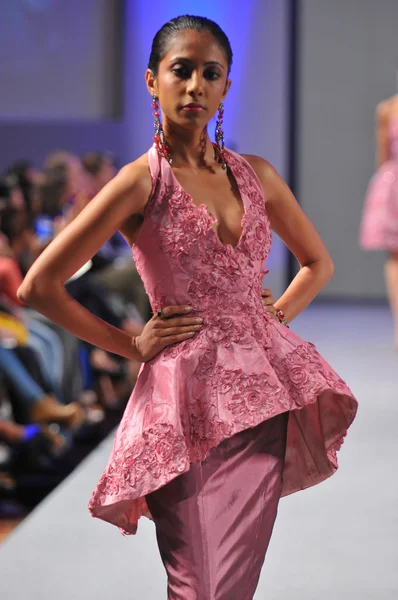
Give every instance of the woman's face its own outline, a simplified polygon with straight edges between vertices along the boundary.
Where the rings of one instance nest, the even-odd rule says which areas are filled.
[[[147,71],[146,77],[148,88],[151,94],[155,93],[158,97],[163,114],[164,122],[169,121],[179,126],[204,128],[217,111],[219,105],[224,99],[232,82],[227,80],[228,72],[228,64],[224,50],[210,32],[197,32],[193,30],[186,30],[179,33],[170,41],[168,51],[160,63],[157,77],[154,78],[151,71]]]

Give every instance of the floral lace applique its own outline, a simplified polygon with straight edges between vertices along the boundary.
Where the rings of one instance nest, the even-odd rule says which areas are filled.
[[[167,480],[171,476],[184,471],[187,465],[187,446],[184,436],[177,434],[173,426],[167,423],[156,423],[132,441],[126,439],[127,443],[117,446],[103,478],[99,485],[100,493],[112,496],[117,496],[128,488],[144,487],[148,479],[160,479]]]
[[[236,246],[222,245],[214,228],[214,218],[204,205],[195,206],[191,197],[178,185],[168,163],[153,152],[149,154],[155,189],[148,202],[141,231],[133,248],[137,269],[143,280],[154,312],[174,304],[191,304],[194,314],[204,317],[204,327],[191,339],[167,347],[157,356],[143,366],[118,431],[110,461],[90,501],[92,514],[116,524],[126,533],[135,533],[139,516],[148,512],[144,496],[189,469],[193,460],[204,460],[211,448],[240,431],[255,426],[264,420],[286,411],[293,411],[288,428],[287,451],[288,460],[284,475],[283,496],[326,479],[337,467],[336,453],[356,412],[356,402],[346,384],[319,355],[313,345],[300,339],[273,319],[262,307],[261,290],[265,264],[271,246],[271,231],[261,186],[253,171],[243,158],[226,150],[227,163],[238,185],[244,207],[241,236]]]

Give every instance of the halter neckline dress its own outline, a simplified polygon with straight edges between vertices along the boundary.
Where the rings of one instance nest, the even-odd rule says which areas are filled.
[[[140,516],[151,517],[145,497],[190,469],[192,463],[205,460],[211,450],[229,438],[284,413],[288,413],[287,435],[282,495],[287,495],[319,483],[331,476],[338,467],[336,455],[356,414],[357,402],[346,384],[320,355],[313,344],[300,339],[293,331],[280,324],[265,311],[260,300],[264,268],[271,244],[271,232],[261,185],[253,169],[243,157],[229,150],[225,152],[227,164],[239,188],[244,208],[241,237],[235,247],[222,244],[213,226],[215,221],[205,205],[196,206],[177,180],[168,162],[152,147],[148,153],[153,189],[145,209],[143,224],[133,248],[137,269],[142,278],[154,313],[168,305],[193,305],[193,313],[204,317],[204,327],[191,339],[169,347],[143,365],[116,435],[109,461],[89,502],[90,514],[116,525],[125,534],[135,534]]]

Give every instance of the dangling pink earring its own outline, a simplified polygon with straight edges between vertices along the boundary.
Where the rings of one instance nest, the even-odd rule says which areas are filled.
[[[221,102],[218,111],[218,115],[216,123],[215,134],[216,144],[215,148],[217,161],[221,164],[223,169],[226,170],[227,166],[225,159],[225,155],[224,148],[225,150],[223,126],[224,104]]]
[[[155,147],[159,155],[163,156],[172,165],[172,159],[168,148],[164,138],[164,133],[162,124],[160,120],[160,114],[158,102],[158,98],[154,93],[152,96],[152,104],[154,119],[154,141]]]

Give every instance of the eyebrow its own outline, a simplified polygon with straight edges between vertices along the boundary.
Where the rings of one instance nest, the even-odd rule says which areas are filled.
[[[193,62],[191,59],[181,57],[178,57],[171,59],[170,63],[177,63],[179,62],[193,64],[194,60]],[[208,61],[203,65],[208,66],[212,65],[214,66],[218,66],[223,69],[225,69],[224,65],[223,65],[217,61]]]

